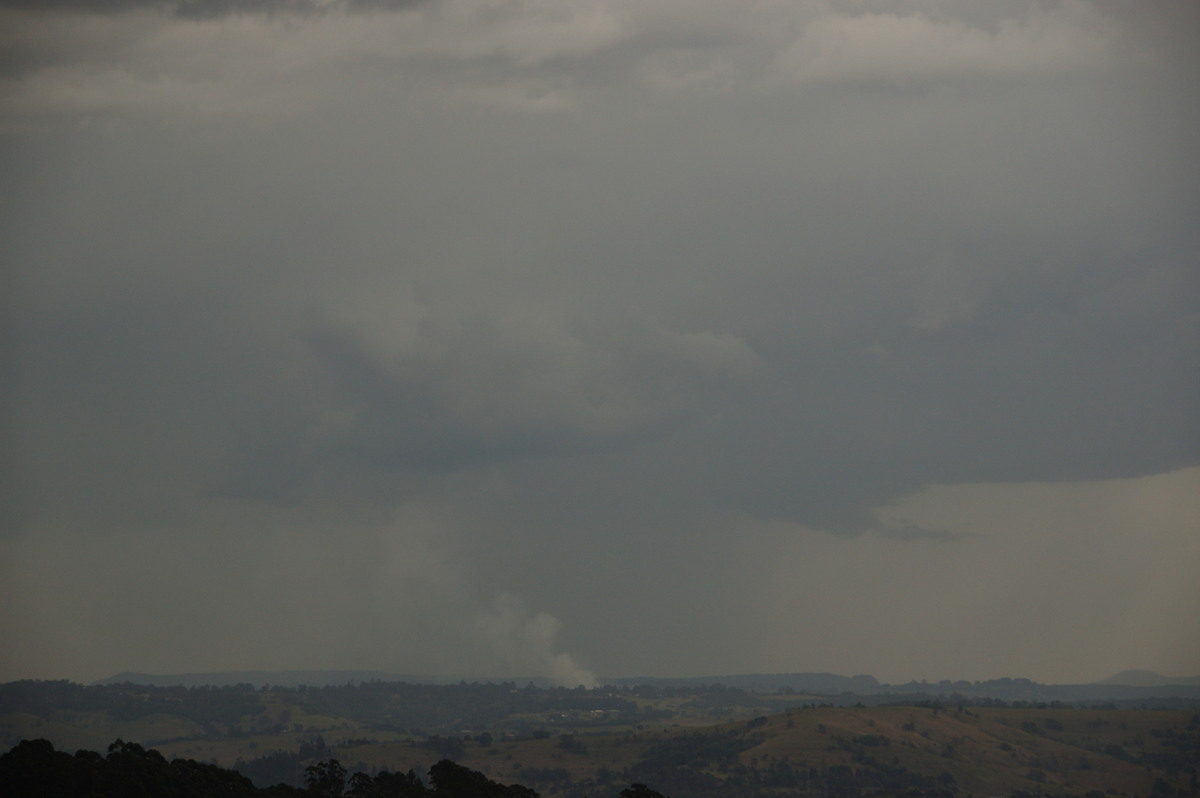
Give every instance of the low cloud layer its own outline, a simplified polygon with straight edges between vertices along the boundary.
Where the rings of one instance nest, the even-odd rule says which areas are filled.
[[[1128,601],[1099,624],[1084,606],[1099,595],[1090,559],[1059,556],[1061,627],[1086,626],[1052,663],[1025,659],[1026,594],[1043,596],[1041,570],[958,583],[944,569],[969,574],[1070,539],[1109,564],[1148,528],[1160,561],[1195,562],[1181,530],[1200,449],[1194,143],[1200,124],[1191,92],[1198,15],[1187,4],[1157,3],[1153,21],[1105,4],[882,2],[791,6],[774,3],[430,2],[418,3],[1,5],[0,113],[7,187],[0,209],[3,291],[5,639],[0,678],[210,669],[356,667],[398,671],[550,676],[581,684],[601,675],[831,669],[889,678],[1094,677],[1102,637],[1161,627],[1136,666],[1187,671],[1194,649],[1172,647],[1200,598],[1182,579],[1151,600],[1136,591],[1158,558],[1130,571]],[[789,589],[778,567],[795,559],[848,586],[872,572],[870,598],[913,622],[869,623],[866,596]],[[939,641],[925,624],[935,592],[960,590],[983,616]],[[1100,515],[1072,498],[1101,484],[1130,499]],[[1060,526],[1009,514],[1040,489]],[[989,663],[953,653],[984,631],[997,639]],[[995,493],[955,518],[944,517],[970,484]],[[1163,486],[1160,517],[1134,496],[1141,479]],[[745,621],[805,616],[798,628]],[[887,655],[871,653],[871,634],[888,637]],[[144,605],[131,615],[95,607]]]

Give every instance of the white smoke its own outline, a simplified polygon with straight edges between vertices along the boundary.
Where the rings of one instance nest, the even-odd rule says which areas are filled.
[[[532,612],[521,599],[507,592],[502,592],[493,599],[490,607],[475,616],[474,626],[486,644],[484,655],[491,659],[488,665],[503,670],[506,675],[545,677],[562,686],[570,687],[583,686],[589,688],[597,686],[596,676],[592,672],[581,666],[568,654],[555,651],[557,635],[562,625],[558,619],[545,612]]]

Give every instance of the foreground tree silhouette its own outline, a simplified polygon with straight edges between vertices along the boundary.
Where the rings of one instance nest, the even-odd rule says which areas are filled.
[[[427,798],[428,790],[414,771],[410,770],[406,773],[398,773],[383,771],[373,777],[364,773],[356,773],[349,779],[349,788],[345,794],[350,798]]]
[[[347,772],[337,759],[329,759],[320,761],[306,768],[305,783],[308,792],[321,798],[341,798],[345,789]]]
[[[490,780],[484,774],[469,769],[447,759],[443,759],[430,768],[429,774],[433,789],[432,794],[438,798],[539,798],[538,793],[531,789],[522,785],[504,785]]]
[[[13,795],[73,795],[82,792],[88,781],[88,765],[63,752],[56,751],[47,739],[23,740],[9,752],[0,756],[0,784]]]
[[[621,791],[618,798],[666,798],[665,796],[641,783],[633,783],[630,787]]]
[[[83,749],[72,756],[56,750],[48,740],[23,740],[9,752],[0,755],[0,796],[31,798],[253,798],[260,795],[264,798],[540,798],[536,791],[520,784],[506,785],[490,780],[486,775],[443,758],[428,771],[432,787],[427,787],[412,769],[404,774],[382,771],[375,776],[357,772],[347,781],[347,770],[335,759],[322,760],[306,768],[304,789],[281,783],[260,789],[239,772],[182,758],[168,762],[158,751],[118,740],[108,747],[107,756]],[[635,783],[620,793],[620,798],[666,798],[643,784]]]
[[[64,798],[106,798],[113,795],[122,798],[244,798],[259,794],[249,779],[233,771],[191,760],[177,759],[169,763],[158,751],[145,749],[139,745],[118,740],[109,746],[107,758],[93,751],[79,751],[73,756],[55,750],[49,740],[22,740],[11,752],[0,755],[0,795]]]

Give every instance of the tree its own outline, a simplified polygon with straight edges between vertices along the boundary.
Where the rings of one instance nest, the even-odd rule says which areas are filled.
[[[45,739],[21,740],[18,745],[0,757],[0,783],[10,795],[70,795],[82,792],[92,769],[89,765],[73,758],[64,752],[55,751],[51,742]]]
[[[489,780],[483,773],[471,770],[450,760],[443,759],[431,767],[429,774],[433,789],[432,795],[443,798],[537,798],[538,794],[533,790],[522,785],[505,785]]]
[[[404,774],[385,771],[379,773],[373,778],[365,773],[356,773],[350,780],[350,788],[346,794],[350,798],[424,798],[429,792],[414,771],[410,770]]]
[[[621,791],[618,798],[666,798],[665,796],[641,783],[633,783],[630,787]]]
[[[347,772],[337,759],[329,759],[320,761],[306,768],[305,785],[309,792],[322,798],[340,798],[344,791]]]

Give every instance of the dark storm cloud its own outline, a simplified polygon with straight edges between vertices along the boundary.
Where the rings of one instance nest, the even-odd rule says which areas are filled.
[[[1130,479],[1108,489],[1140,508],[1146,480],[1196,463],[1200,447],[1194,142],[1199,127],[1178,43],[1161,58],[1154,42],[1195,36],[1130,22],[1095,5],[878,3],[805,9],[719,3],[497,5],[412,4],[410,14],[323,14],[314,1],[236,17],[243,5],[127,4],[171,14],[21,15],[25,58],[1,83],[8,191],[0,200],[4,262],[13,266],[5,303],[6,538],[17,596],[51,594],[74,579],[114,601],[168,558],[177,540],[259,616],[230,620],[239,642],[212,656],[269,658],[260,630],[288,612],[288,599],[261,587],[299,573],[325,590],[299,599],[307,612],[395,623],[396,638],[375,648],[339,631],[288,649],[305,660],[353,650],[360,666],[397,670],[406,633],[436,641],[422,665],[437,669],[465,658],[576,674],[575,661],[557,661],[556,635],[612,671],[686,670],[726,636],[725,659],[696,669],[773,668],[796,651],[769,632],[790,619],[832,659],[797,669],[831,668],[864,594],[928,618],[934,590],[890,562],[918,569],[924,557],[975,573],[1045,546],[1043,561],[1094,585],[1066,553],[1086,539],[1087,503],[1014,486]],[[220,628],[204,585],[179,566],[177,607],[194,623]],[[1154,534],[1156,552],[1178,551],[1179,489],[1173,480]],[[130,556],[116,582],[86,571],[106,540]],[[1117,521],[1098,520],[1095,547],[1106,564],[1126,557]],[[60,576],[33,579],[56,548],[82,552]],[[1009,588],[999,580],[968,602],[985,615]],[[1122,578],[1132,606],[1157,607],[1130,572]],[[905,668],[939,641],[914,633]],[[21,627],[56,657],[69,651]],[[1011,510],[1018,499],[1052,520]]]
[[[639,128],[613,134],[598,120],[618,108],[583,111],[585,123],[495,121],[489,149],[465,150],[475,111],[450,112],[448,126],[406,122],[407,136],[447,168],[440,174],[400,158],[380,170],[369,159],[387,157],[381,141],[358,135],[363,157],[294,171],[295,156],[321,165],[327,125],[293,139],[294,154],[253,151],[207,175],[154,150],[136,174],[104,173],[80,190],[66,173],[55,197],[75,214],[79,244],[101,265],[172,264],[119,277],[110,302],[88,297],[93,327],[30,358],[55,386],[92,374],[82,397],[132,441],[150,419],[166,432],[145,442],[166,459],[193,435],[199,455],[184,468],[209,492],[281,502],[317,492],[375,495],[379,484],[514,462],[534,482],[554,483],[591,517],[638,512],[663,496],[665,506],[788,518],[822,528],[855,531],[872,526],[871,508],[931,482],[1100,478],[1153,473],[1189,464],[1196,451],[1194,337],[1186,321],[1195,291],[1177,210],[1191,189],[1159,175],[1153,153],[1126,167],[1121,139],[1074,128],[1072,107],[1026,100],[1043,119],[1040,133],[1006,121],[1007,109],[900,97],[857,104],[786,108],[787,94],[763,121],[703,127],[712,103],[679,102],[643,116]],[[833,136],[837,106],[879,126],[916,101],[944,126],[921,122],[844,147]],[[589,499],[583,453],[603,450],[636,502]],[[152,200],[87,221],[101,195],[135,179]],[[336,198],[357,196],[356,204],[389,202],[401,185],[412,189],[389,220],[377,211],[342,219]],[[563,165],[541,162],[569,129],[585,135]],[[381,261],[359,249],[378,224],[393,250]],[[991,144],[959,153],[954,125],[978,131]],[[1128,254],[1121,249],[1130,234],[1179,243]],[[709,156],[742,137],[736,174]],[[1055,163],[1049,174],[992,153],[998,149]],[[84,322],[45,323],[51,343]],[[394,302],[372,305],[359,289],[331,300],[356,283]],[[790,130],[807,140],[805,158],[791,156]],[[110,235],[131,222],[146,230],[133,240]],[[501,192],[471,194],[471,184],[486,178]],[[260,311],[284,320],[265,336]],[[204,209],[209,196],[225,197],[216,216]],[[1055,127],[1084,137],[1046,140]],[[436,268],[415,253],[443,251]],[[303,286],[273,296],[278,281]]]
[[[420,5],[428,0],[333,0],[329,3],[318,0],[0,0],[0,9],[6,8],[47,13],[65,12],[95,14],[106,14],[137,10],[159,11],[185,19],[213,19],[236,14],[267,14],[310,13],[341,8],[352,10],[400,10]]]
[[[398,11],[412,8],[433,0],[334,0],[328,3],[317,0],[168,0],[156,6],[183,19],[213,19],[235,14],[301,14],[324,13],[336,10],[361,11]]]

